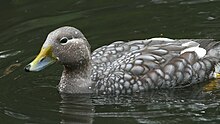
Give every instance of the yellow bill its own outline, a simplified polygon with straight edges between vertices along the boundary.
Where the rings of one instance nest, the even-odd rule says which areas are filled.
[[[43,47],[38,55],[32,62],[25,66],[24,70],[28,72],[33,71],[38,71],[42,70],[48,66],[56,62],[57,59],[56,58],[53,54],[52,51],[52,47],[50,46],[46,46],[48,47]]]

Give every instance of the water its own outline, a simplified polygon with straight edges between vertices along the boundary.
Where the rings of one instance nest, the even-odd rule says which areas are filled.
[[[139,1],[127,0],[116,1],[112,0],[105,1],[93,0],[66,0],[61,2],[57,0],[40,0],[36,1],[32,0],[9,0],[7,1],[1,1],[0,8],[0,45],[0,122],[5,124],[34,123],[45,123],[49,124],[60,123],[69,123],[120,124],[124,123],[129,124],[134,124],[139,123],[143,124],[180,123],[209,123],[216,124],[220,122],[220,84],[218,79],[201,85],[197,85],[190,88],[184,89],[165,91],[153,91],[141,94],[135,94],[131,96],[118,96],[74,95],[58,94],[56,87],[59,81],[62,70],[62,66],[58,64],[54,65],[39,73],[25,73],[22,68],[36,56],[48,33],[55,28],[66,25],[75,26],[83,32],[89,41],[93,49],[116,40],[125,40],[144,39],[154,37],[187,38],[209,38],[220,39],[220,0],[137,0]]]

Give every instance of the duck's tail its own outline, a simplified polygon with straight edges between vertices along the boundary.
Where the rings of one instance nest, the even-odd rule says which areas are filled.
[[[216,78],[220,78],[220,41],[216,41],[212,39],[204,39],[196,41],[196,42],[200,43],[200,46],[207,50],[207,57],[210,57],[215,59],[215,67],[213,75]]]

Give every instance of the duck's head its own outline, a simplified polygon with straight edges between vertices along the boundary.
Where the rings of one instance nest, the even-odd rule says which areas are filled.
[[[72,27],[66,26],[57,29],[53,31],[47,36],[46,40],[43,45],[39,54],[33,61],[26,66],[25,65],[25,70],[28,71],[39,71],[52,64],[58,61],[62,64],[67,68],[73,69],[82,65],[84,65],[89,62],[90,58],[90,46],[88,42],[82,33],[77,29]]]

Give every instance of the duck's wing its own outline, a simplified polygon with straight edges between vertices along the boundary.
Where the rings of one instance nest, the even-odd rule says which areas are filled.
[[[100,77],[103,78],[98,81],[97,86],[100,91],[106,93],[125,93],[136,92],[150,89],[167,88],[174,88],[185,87],[192,84],[203,81],[210,78],[210,75],[213,71],[214,67],[218,60],[214,57],[210,56],[206,56],[206,50],[199,47],[200,43],[190,40],[176,40],[174,41],[152,42],[147,44],[144,48],[129,53],[119,58],[106,68]]]
[[[128,42],[120,41],[115,42],[109,45],[103,46],[93,51],[91,57],[92,55],[92,69],[93,67],[92,78],[94,80],[98,80],[100,76],[104,73],[106,69],[116,61],[122,57],[132,52],[142,49],[147,46],[152,46],[156,44],[166,44],[169,42],[173,42],[174,40],[167,38],[151,38],[153,39],[141,40],[136,40]]]
[[[96,81],[97,80],[99,80],[99,78],[112,63],[116,61],[116,60],[129,53],[132,51],[140,50],[141,49],[147,45],[145,44],[147,44],[145,40],[138,40],[136,41],[129,42],[119,41],[115,42],[109,45],[103,46],[93,51],[91,57],[92,55],[92,79]]]

